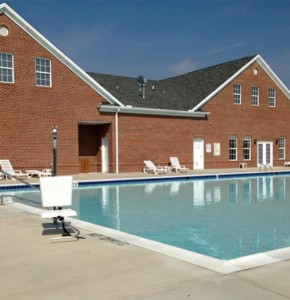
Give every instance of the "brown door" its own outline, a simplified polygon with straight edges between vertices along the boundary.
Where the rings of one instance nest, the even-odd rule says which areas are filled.
[[[87,157],[81,157],[80,160],[80,172],[83,173],[89,173],[90,171],[89,158]]]

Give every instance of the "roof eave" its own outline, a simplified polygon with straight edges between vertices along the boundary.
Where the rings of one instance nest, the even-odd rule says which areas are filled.
[[[257,56],[256,56],[250,61],[246,64],[237,72],[233,75],[220,86],[210,94],[203,100],[191,110],[195,111],[199,109],[204,105],[213,97],[221,91],[226,86],[240,74],[246,69],[256,60],[259,55]]]
[[[3,13],[11,19],[19,26],[28,34],[65,65],[85,82],[98,93],[110,103],[115,104],[122,106],[125,106],[119,101],[92,78],[83,70],[57,48],[35,29],[19,15],[10,7],[5,3],[0,4],[0,14]]]
[[[288,98],[290,101],[290,92],[286,85],[284,84],[276,74],[269,66],[259,54],[257,57],[257,60],[262,67],[265,71],[277,85]]]
[[[204,112],[188,111],[179,111],[175,110],[157,109],[146,108],[134,107],[127,107],[129,106],[124,107],[107,105],[100,105],[99,108],[100,112],[116,113],[131,114],[153,115],[164,116],[180,117],[197,118],[204,118],[211,113],[208,112]]]

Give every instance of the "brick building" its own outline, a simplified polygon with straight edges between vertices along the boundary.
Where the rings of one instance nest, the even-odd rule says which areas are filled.
[[[37,169],[50,167],[52,160],[52,126],[58,126],[58,174],[73,174],[81,172],[121,172],[142,171],[143,161],[147,159],[162,165],[169,164],[169,156],[178,156],[180,161],[191,169],[223,168],[238,167],[240,163],[246,163],[248,167],[255,167],[266,163],[272,166],[280,166],[290,158],[289,132],[290,94],[288,89],[266,63],[260,55],[246,57],[175,77],[157,81],[147,80],[143,77],[132,78],[94,73],[87,73],[81,69],[7,5],[3,3],[0,7],[0,97],[1,105],[0,158],[10,160],[15,168],[26,169]]]

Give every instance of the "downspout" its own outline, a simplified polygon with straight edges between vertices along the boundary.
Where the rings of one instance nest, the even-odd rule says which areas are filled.
[[[118,122],[118,117],[119,109],[117,109],[115,115],[115,137],[116,153],[116,159],[115,157],[116,165],[116,174],[120,173],[119,172],[119,146],[118,139],[119,141],[118,133],[119,129]]]

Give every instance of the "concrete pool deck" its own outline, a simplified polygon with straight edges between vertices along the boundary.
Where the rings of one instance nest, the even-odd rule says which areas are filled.
[[[8,204],[0,206],[0,230],[2,238],[0,262],[1,269],[0,282],[1,299],[83,299],[213,299],[290,299],[290,261],[287,260],[229,274],[222,274],[152,251],[130,244],[108,238],[103,235],[93,234],[89,231],[82,229],[80,234],[87,239],[54,243],[51,243],[49,235],[43,235],[42,223],[48,223],[35,214],[20,209],[16,204]],[[123,178],[135,178],[144,177],[143,173],[117,174],[102,174],[92,173],[73,176],[75,180],[93,180]],[[205,174],[258,171],[258,169],[237,169],[233,170],[209,170],[197,173]],[[3,180],[0,184],[13,184],[18,183],[11,180]],[[290,171],[290,168],[275,168],[275,171]],[[32,183],[38,179],[30,179]],[[197,174],[196,171],[189,174]]]

